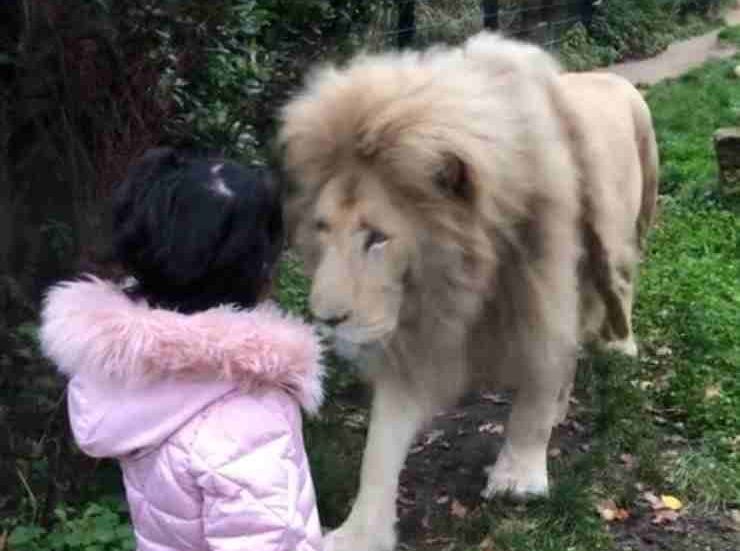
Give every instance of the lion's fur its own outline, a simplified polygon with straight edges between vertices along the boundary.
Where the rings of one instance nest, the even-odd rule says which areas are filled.
[[[571,379],[577,343],[590,331],[622,338],[631,313],[624,310],[626,292],[631,305],[632,277],[641,242],[652,220],[657,190],[657,156],[650,116],[638,92],[615,76],[564,75],[551,57],[540,49],[482,32],[461,47],[357,57],[346,68],[323,67],[311,75],[304,90],[283,109],[280,137],[285,167],[298,189],[287,208],[295,244],[304,255],[309,273],[314,275],[326,256],[326,245],[313,227],[318,204],[336,227],[357,223],[384,229],[384,214],[368,217],[363,205],[382,195],[385,211],[398,216],[390,234],[406,243],[402,280],[375,286],[380,294],[390,285],[402,286],[402,302],[393,331],[368,353],[376,362],[374,378],[392,377],[407,384],[436,407],[456,397],[471,381],[525,388],[532,382],[561,395]],[[347,269],[340,274],[322,271],[313,288],[335,297],[344,296],[350,312],[361,312],[383,297],[360,294],[365,274]],[[460,189],[444,184],[449,171],[462,172]]]

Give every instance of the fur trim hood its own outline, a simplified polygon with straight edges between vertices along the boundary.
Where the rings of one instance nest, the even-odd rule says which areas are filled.
[[[211,381],[248,390],[266,386],[285,390],[295,397],[304,409],[312,413],[321,405],[323,368],[320,362],[321,347],[310,325],[281,313],[276,306],[262,305],[248,312],[228,305],[189,315],[151,307],[144,301],[134,301],[113,283],[90,277],[82,280],[62,283],[51,288],[45,299],[42,313],[41,342],[44,353],[57,364],[59,370],[71,377],[104,380],[123,386],[174,379]]]

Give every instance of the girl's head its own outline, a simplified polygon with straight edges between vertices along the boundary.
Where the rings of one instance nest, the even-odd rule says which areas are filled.
[[[244,307],[254,306],[267,289],[283,242],[283,227],[279,188],[266,169],[248,169],[218,156],[186,150],[162,148],[149,151],[131,166],[124,182],[115,189],[113,201],[113,247],[119,261],[139,281],[135,293],[158,305],[186,312],[200,311],[224,303],[234,303]]]

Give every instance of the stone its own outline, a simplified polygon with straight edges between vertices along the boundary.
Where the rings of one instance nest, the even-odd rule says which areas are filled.
[[[725,195],[740,195],[740,127],[719,128],[714,134],[714,144],[719,170],[721,192]]]

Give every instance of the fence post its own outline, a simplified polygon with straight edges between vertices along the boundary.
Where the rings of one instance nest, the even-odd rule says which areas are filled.
[[[495,31],[498,30],[499,25],[498,18],[498,0],[482,0],[481,4],[483,23],[484,28]]]
[[[582,23],[586,29],[590,29],[593,18],[594,8],[594,0],[581,0],[581,17]]]
[[[397,39],[398,47],[402,49],[412,44],[415,36],[416,27],[415,18],[415,8],[416,0],[396,0],[398,12],[398,32]]]

